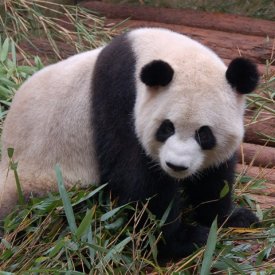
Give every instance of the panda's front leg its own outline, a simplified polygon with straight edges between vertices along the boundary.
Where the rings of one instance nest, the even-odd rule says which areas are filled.
[[[258,222],[258,218],[249,210],[244,208],[238,207],[232,202],[232,188],[234,181],[234,174],[235,160],[232,158],[218,167],[206,170],[199,177],[188,182],[185,189],[189,204],[191,204],[193,208],[193,213],[196,220],[201,224],[209,227],[217,215],[218,218],[218,223],[221,225],[235,227],[248,227]]]
[[[158,244],[159,260],[163,261],[176,260],[180,259],[193,253],[197,248],[202,246],[206,244],[207,239],[209,231],[208,227],[201,225],[193,225],[187,224],[183,221],[185,217],[182,217],[183,211],[183,207],[181,193],[174,190],[174,194],[178,195],[171,197],[172,203],[169,214],[165,223],[162,227],[162,231],[163,237]],[[158,218],[161,218],[164,212],[167,208],[169,203],[162,200],[162,204],[157,197],[152,201],[151,210],[156,213],[160,210],[160,205],[166,205],[161,210],[160,215],[157,214]],[[158,206],[158,211],[154,211],[157,209],[153,206]],[[165,193],[169,196],[169,190]]]
[[[198,225],[194,226],[181,223],[176,229],[172,224],[163,227],[163,240],[160,241],[158,245],[158,252],[159,257],[158,257],[161,261],[178,260],[191,254],[195,251],[200,247],[206,244],[207,239],[209,231],[209,228],[204,226]]]

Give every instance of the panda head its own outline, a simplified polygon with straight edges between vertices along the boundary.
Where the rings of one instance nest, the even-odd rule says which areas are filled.
[[[150,39],[146,40],[148,46],[138,53],[136,81],[137,89],[137,96],[135,106],[135,125],[138,138],[148,155],[155,161],[159,163],[162,169],[172,177],[183,179],[210,167],[217,166],[232,157],[242,140],[244,132],[243,125],[244,101],[244,94],[252,92],[256,88],[259,76],[255,65],[245,58],[235,58],[227,68],[217,55],[204,46],[184,36],[168,32],[162,35],[168,37],[169,44],[163,45],[165,39],[159,34],[154,41],[152,47],[148,45]]]

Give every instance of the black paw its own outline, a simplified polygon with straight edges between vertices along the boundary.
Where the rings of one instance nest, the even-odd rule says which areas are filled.
[[[189,226],[186,231],[184,235],[185,236],[183,240],[183,242],[189,243],[193,245],[195,249],[195,247],[200,247],[206,244],[208,236],[209,230],[209,228],[204,226],[198,225],[194,226]]]
[[[253,224],[257,224],[259,221],[259,220],[254,213],[247,209],[243,208],[235,208],[233,212],[228,218],[225,224],[225,226],[230,227],[249,227]]]
[[[185,225],[181,230],[169,238],[165,238],[165,243],[160,244],[158,248],[159,248],[159,252],[158,259],[161,263],[165,263],[169,261],[174,260],[172,261],[178,260],[191,254],[197,250],[201,246],[205,245],[208,237],[209,229],[208,227],[200,226],[201,225],[193,226],[189,225],[187,226]]]

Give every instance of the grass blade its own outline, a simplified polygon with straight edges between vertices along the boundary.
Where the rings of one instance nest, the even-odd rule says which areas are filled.
[[[107,185],[107,183],[102,185],[101,185],[97,188],[91,192],[87,195],[83,197],[76,202],[72,204],[73,207],[81,203],[82,202],[87,200],[94,196],[96,194]]]
[[[55,245],[56,246],[51,247],[47,252],[49,253],[49,257],[52,258],[60,252],[60,250],[65,248],[65,241],[62,239],[58,241]]]
[[[111,210],[108,212],[102,215],[100,221],[103,222],[109,219],[115,215],[118,211],[124,207],[125,207],[125,205],[121,205],[123,206],[120,206]]]
[[[77,229],[73,210],[72,205],[67,192],[65,188],[63,179],[61,171],[59,165],[56,165],[55,168],[56,175],[57,179],[59,192],[62,200],[63,202],[65,214],[71,231],[74,235],[76,233]]]
[[[104,258],[103,262],[108,263],[112,258],[113,260],[115,256],[121,253],[124,248],[132,239],[131,237],[128,237],[126,238],[116,245],[108,252]]]
[[[14,162],[12,158],[14,153],[14,148],[9,148],[7,149],[8,153],[8,156],[10,160],[10,167],[11,169],[14,173],[15,180],[17,189],[18,197],[18,201],[20,205],[22,205],[26,202],[25,201],[22,188],[20,183],[19,176],[17,170],[18,163],[14,163]]]
[[[217,241],[217,217],[213,222],[211,226],[208,238],[203,260],[200,272],[200,275],[205,275],[210,274],[211,264],[212,266],[212,260],[216,245]]]
[[[9,38],[6,38],[2,46],[0,53],[0,61],[3,62],[5,61],[8,55],[9,49]]]
[[[94,248],[92,246],[94,243],[93,238],[93,234],[92,227],[90,226],[87,233],[87,243],[91,245],[90,247],[89,245],[89,254],[91,265],[94,265],[95,258],[95,254],[96,252]]]
[[[232,268],[233,269],[237,272],[239,273],[237,274],[245,275],[246,273],[241,269],[240,265],[236,264],[234,261],[229,258],[222,257],[224,258],[220,259],[227,264],[227,266]]]
[[[226,180],[223,188],[220,193],[220,199],[224,198],[229,192],[230,190],[229,185],[227,181]]]
[[[171,210],[174,200],[174,198],[169,204],[162,217],[160,221],[159,226],[162,227],[165,223]]]
[[[85,216],[77,229],[76,234],[76,238],[79,239],[89,230],[91,224],[95,211],[95,207],[92,207],[94,208],[88,210]]]

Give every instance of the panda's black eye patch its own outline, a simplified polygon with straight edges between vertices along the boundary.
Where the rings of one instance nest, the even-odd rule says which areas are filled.
[[[209,150],[213,148],[216,144],[216,140],[215,136],[214,136],[212,131],[209,126],[201,126],[195,133],[195,138],[196,140],[203,150]]]
[[[174,124],[168,119],[167,119],[163,121],[157,131],[155,137],[156,135],[156,140],[160,142],[164,142],[171,136],[175,133],[175,131]]]

